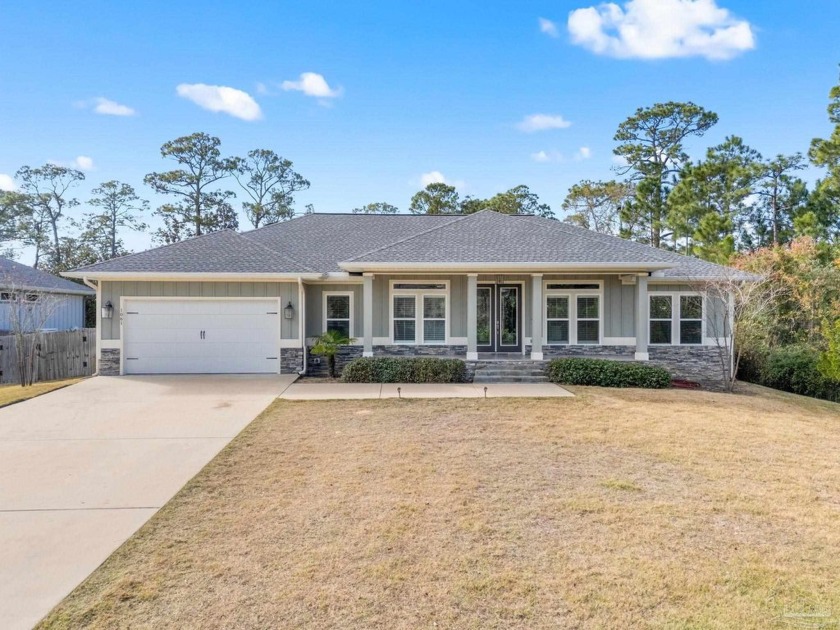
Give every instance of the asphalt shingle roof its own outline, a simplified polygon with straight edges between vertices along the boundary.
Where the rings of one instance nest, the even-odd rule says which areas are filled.
[[[366,263],[417,263],[489,264],[498,263],[576,265],[604,265],[629,264],[670,266],[662,273],[665,277],[710,278],[732,274],[725,267],[545,218],[483,211],[470,215],[388,215],[312,214],[240,234],[232,231],[223,231],[82,268],[77,272],[246,273],[323,273],[344,271],[342,264],[358,269]]]
[[[94,295],[94,291],[88,287],[53,275],[0,256],[0,287],[6,289],[11,288],[59,293]]]
[[[224,230],[145,251],[117,258],[78,269],[76,272],[117,272],[200,273],[310,273],[314,271],[305,264],[291,258],[287,255],[266,247],[231,230]]]

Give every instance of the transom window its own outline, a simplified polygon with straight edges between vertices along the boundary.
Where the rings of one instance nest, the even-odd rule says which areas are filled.
[[[324,325],[325,331],[336,331],[347,337],[352,337],[353,293],[340,293],[328,292],[324,294]]]
[[[699,345],[703,343],[704,302],[702,295],[692,294],[649,294],[649,319],[650,341],[651,345]]]
[[[601,339],[602,320],[601,305],[601,285],[597,283],[547,283],[545,302],[545,340],[547,345],[578,344],[599,344]]]
[[[448,326],[448,283],[418,282],[393,282],[391,286],[392,292],[392,332],[393,342],[397,344],[424,344],[441,345],[446,343]]]

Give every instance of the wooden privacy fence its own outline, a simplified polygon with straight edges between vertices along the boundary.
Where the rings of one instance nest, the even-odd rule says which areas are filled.
[[[93,375],[96,368],[96,345],[95,328],[70,331],[34,333],[25,336],[36,343],[36,350],[34,362],[34,381],[45,381]],[[15,383],[19,382],[15,336],[0,336],[0,383]]]

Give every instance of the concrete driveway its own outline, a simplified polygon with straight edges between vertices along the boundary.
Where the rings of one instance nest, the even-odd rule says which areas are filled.
[[[0,624],[5,629],[30,628],[129,537],[295,379],[291,376],[245,376],[98,377],[0,410]]]

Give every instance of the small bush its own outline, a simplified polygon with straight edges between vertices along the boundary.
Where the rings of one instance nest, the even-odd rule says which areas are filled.
[[[814,348],[804,345],[790,345],[766,350],[760,357],[761,362],[753,372],[757,372],[758,378],[752,381],[772,388],[840,403],[840,382],[822,374],[819,369],[820,353]]]
[[[565,358],[551,361],[549,368],[549,377],[552,382],[573,385],[585,385],[607,387],[628,387],[651,388],[656,389],[669,387],[671,382],[671,376],[664,368],[634,363],[609,360],[581,358]]]
[[[345,382],[356,383],[460,383],[466,381],[466,367],[464,362],[458,359],[374,357],[372,358],[357,358],[347,364],[344,368],[341,379]]]

